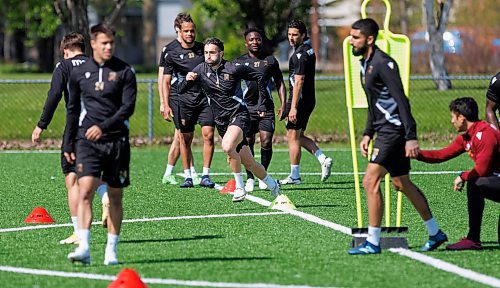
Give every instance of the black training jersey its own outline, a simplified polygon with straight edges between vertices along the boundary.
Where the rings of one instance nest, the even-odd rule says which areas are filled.
[[[64,98],[66,106],[68,102],[68,84],[71,72],[74,68],[86,62],[88,59],[84,54],[67,59],[63,60],[57,63],[52,75],[50,91],[49,89],[47,96],[40,119],[37,126],[42,129],[47,129],[47,128],[51,121],[58,105],[64,94]]]
[[[69,90],[70,94],[67,109],[67,119],[65,139],[68,147],[65,147],[65,152],[71,152],[73,142],[76,137],[81,138],[85,138],[85,134],[88,128],[96,125],[102,130],[103,134],[100,140],[110,140],[129,135],[129,119],[134,112],[137,90],[136,78],[133,69],[127,64],[114,56],[110,60],[101,65],[95,62],[93,59],[74,69],[69,82]]]
[[[305,76],[303,85],[301,93],[299,96],[299,100],[303,103],[307,105],[308,103],[313,104],[315,103],[315,76],[316,56],[313,49],[310,44],[309,39],[297,47],[295,49],[289,60],[289,79],[290,95],[293,95],[293,91],[295,84],[294,75],[303,75]],[[291,104],[292,97],[290,97],[289,101]]]
[[[259,102],[259,91],[257,82],[244,80],[242,84],[242,97],[244,100],[250,113],[270,111],[274,111],[274,105],[271,90],[272,92],[272,87],[271,78],[277,87],[283,80],[283,76],[276,58],[272,55],[257,57],[251,57],[248,53],[241,56],[234,61],[236,65],[243,65],[248,66],[261,72],[264,78],[263,80],[266,85],[266,91],[265,98],[261,100],[261,107],[257,106]]]
[[[178,79],[177,74],[173,71],[168,72],[170,73],[165,73],[166,65],[166,60],[169,56],[171,52],[170,51],[176,46],[181,44],[176,40],[173,40],[162,48],[162,50],[159,61],[159,67],[163,67],[164,69],[164,74],[169,74],[172,76],[170,86],[170,92],[169,99],[172,99],[177,100],[178,98],[177,89],[177,85]]]
[[[489,86],[487,90],[486,97],[490,100],[498,104],[500,104],[500,73],[499,71],[496,75],[491,78]]]
[[[367,60],[361,58],[361,81],[367,97],[368,103],[368,115],[364,134],[373,137],[374,133],[378,131],[390,132],[394,131],[404,133],[406,140],[417,140],[416,123],[411,113],[409,101],[405,95],[399,72],[398,65],[391,57],[374,45],[374,51]]]
[[[265,96],[265,86],[262,73],[245,65],[236,65],[235,63],[222,60],[221,64],[215,71],[211,66],[204,62],[194,68],[193,72],[197,73],[197,77],[196,81],[186,81],[179,83],[179,88],[181,93],[197,83],[200,83],[204,93],[208,98],[208,102],[212,109],[216,125],[227,125],[230,119],[238,113],[247,109],[243,100],[236,95],[241,95],[241,80],[257,81],[260,93]],[[266,97],[262,96],[259,99]]]
[[[178,40],[173,40],[178,44],[172,45],[169,53],[165,60],[165,66],[164,74],[171,74],[176,73],[178,78],[179,83],[187,81],[185,79],[188,72],[192,71],[196,66],[204,61],[204,48],[203,44],[199,42],[195,42],[194,46],[190,48],[183,48],[181,44]],[[195,106],[199,105],[202,101],[206,101],[204,96],[201,92],[201,90],[198,84],[196,84],[188,90],[182,93],[178,92],[180,101],[182,101],[190,106],[191,105]]]

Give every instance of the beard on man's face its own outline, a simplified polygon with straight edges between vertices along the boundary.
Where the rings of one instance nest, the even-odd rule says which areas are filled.
[[[367,50],[367,46],[365,44],[364,46],[358,49],[356,49],[353,45],[352,50],[352,52],[354,56],[361,56],[365,54]]]

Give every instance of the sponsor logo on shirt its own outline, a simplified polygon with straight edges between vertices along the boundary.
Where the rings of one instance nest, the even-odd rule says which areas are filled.
[[[298,59],[300,59],[302,55],[301,53],[297,53],[296,55]]]
[[[223,79],[226,81],[230,80],[230,75],[228,74],[223,74]]]
[[[312,47],[311,49],[309,49],[305,52],[309,55],[313,55],[314,53],[314,51]]]
[[[370,74],[373,72],[373,67],[374,66],[370,65],[367,70],[367,73]]]
[[[388,64],[387,64],[390,69],[393,70],[394,68],[394,62],[390,61],[392,62],[388,62]]]

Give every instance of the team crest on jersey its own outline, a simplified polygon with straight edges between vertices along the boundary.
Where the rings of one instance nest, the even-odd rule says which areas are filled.
[[[302,55],[301,53],[297,53],[296,55],[298,59],[300,59]]]
[[[195,58],[195,54],[193,52],[189,52],[191,53],[188,53],[188,58],[191,59]]]
[[[379,153],[379,148],[374,148],[372,152],[371,159],[371,161],[375,161],[375,160],[377,157]]]
[[[482,132],[478,132],[477,134],[476,132],[476,136],[480,141],[482,138]]]
[[[88,79],[90,78],[91,74],[90,72],[86,72],[85,74],[85,78]]]
[[[370,74],[373,72],[373,67],[374,66],[370,65],[367,70],[367,73]]]
[[[117,75],[117,73],[113,71],[111,71],[108,76],[108,81],[116,81]]]
[[[226,82],[227,81],[230,79],[230,75],[228,74],[223,74],[223,78]]]
[[[264,60],[263,62],[262,60],[263,66],[267,66],[268,65],[268,61],[266,60]]]

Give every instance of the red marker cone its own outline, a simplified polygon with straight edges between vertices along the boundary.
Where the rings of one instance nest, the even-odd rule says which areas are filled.
[[[109,288],[145,288],[147,287],[142,281],[140,277],[135,270],[128,268],[124,268],[126,269],[121,270],[119,274],[117,275],[117,279],[111,283],[108,287]]]
[[[24,222],[27,223],[53,223],[55,222],[51,216],[49,214],[44,207],[36,207],[28,216],[25,220]]]
[[[229,194],[234,192],[236,186],[236,182],[233,178],[232,180],[229,180],[226,184],[220,191],[220,193],[225,194]]]

